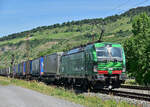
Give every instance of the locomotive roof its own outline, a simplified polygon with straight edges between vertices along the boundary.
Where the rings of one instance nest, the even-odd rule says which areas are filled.
[[[79,52],[83,51],[86,47],[90,47],[91,45],[91,48],[94,44],[95,47],[99,47],[103,46],[110,45],[117,47],[121,47],[121,45],[117,43],[103,42],[96,42],[98,43],[93,43],[85,45],[82,45],[78,47],[72,49],[64,53],[64,55],[67,55]]]
[[[121,45],[117,43],[104,42],[100,43],[96,43],[95,44],[94,43],[95,47],[99,47],[109,45],[116,47],[121,47]]]

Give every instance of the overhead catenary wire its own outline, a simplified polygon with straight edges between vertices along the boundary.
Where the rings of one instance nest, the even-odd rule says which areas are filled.
[[[124,6],[130,2],[130,0],[128,0],[124,2],[119,4],[119,5],[116,6],[111,9],[111,11],[114,11],[119,9],[120,10],[122,11],[120,8]],[[106,14],[109,14],[111,12],[109,11],[110,12],[106,12]],[[118,14],[121,12],[119,10],[119,13],[118,12],[115,14]],[[107,16],[109,15],[105,15]],[[124,10],[123,9],[123,11],[124,11]]]
[[[140,2],[133,5],[134,7],[138,7],[140,5],[144,4],[144,3],[148,2],[149,0],[144,0],[144,1],[142,0],[142,2]],[[119,8],[118,9],[120,9],[120,11],[116,13],[120,14],[126,11],[126,10],[122,10]],[[125,5],[122,5],[122,6],[125,6]],[[130,0],[128,0],[130,2]],[[116,8],[117,9],[117,8]]]
[[[130,0],[126,0],[128,1],[121,3],[123,4],[120,4],[111,10],[121,9],[119,8],[123,6],[124,6],[130,2]]]
[[[111,11],[120,10],[115,14],[120,14],[126,11],[126,9],[121,9],[124,7],[129,3],[132,1],[130,0],[128,0],[124,2],[115,7],[111,9]],[[141,2],[136,3],[132,6],[137,7],[138,7],[138,6],[143,4],[149,1],[150,0],[138,0]]]
[[[149,1],[150,0],[143,0],[145,1],[142,0],[142,2],[137,3],[133,6],[136,6],[141,5]]]

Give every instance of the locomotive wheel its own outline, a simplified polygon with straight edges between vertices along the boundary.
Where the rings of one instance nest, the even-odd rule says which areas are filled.
[[[89,88],[89,85],[87,80],[83,80],[81,84],[81,87],[83,91],[87,92]]]

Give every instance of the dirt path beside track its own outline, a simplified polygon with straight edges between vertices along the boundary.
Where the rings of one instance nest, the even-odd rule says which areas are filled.
[[[0,107],[83,107],[83,106],[76,104],[75,104],[71,102],[60,99],[50,96],[44,95],[35,91],[34,91],[27,89],[19,87],[13,86],[0,86]]]

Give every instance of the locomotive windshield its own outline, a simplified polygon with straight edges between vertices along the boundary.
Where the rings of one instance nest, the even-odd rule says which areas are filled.
[[[121,58],[122,57],[121,50],[121,49],[116,47],[112,47],[110,51],[110,55],[113,57],[117,57]]]
[[[96,49],[97,55],[99,57],[108,57],[109,55],[107,48],[103,47],[99,48]]]
[[[122,52],[121,48],[115,47],[103,47],[99,48],[96,48],[97,56],[100,57],[104,58],[105,57],[109,57],[118,58],[122,58]]]

